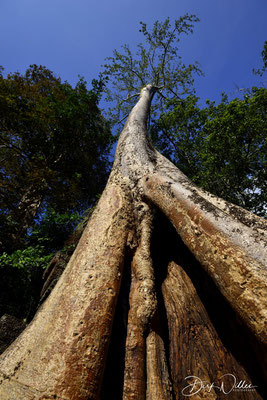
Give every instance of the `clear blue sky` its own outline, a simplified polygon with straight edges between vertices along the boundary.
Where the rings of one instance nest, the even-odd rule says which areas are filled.
[[[75,85],[78,74],[85,77],[88,82],[97,77],[105,58],[112,54],[112,50],[127,42],[132,47],[142,40],[142,35],[139,31],[139,20],[151,26],[156,19],[163,20],[168,16],[174,19],[188,12],[197,14],[201,21],[196,26],[194,34],[181,43],[183,56],[186,62],[198,60],[205,74],[205,78],[199,78],[196,83],[197,93],[202,99],[218,100],[222,91],[231,94],[235,93],[237,84],[240,88],[249,87],[259,81],[252,75],[251,68],[260,66],[260,54],[267,36],[267,0],[92,0],[0,0],[0,65],[4,66],[6,72],[23,72],[32,63],[45,65],[63,79]]]

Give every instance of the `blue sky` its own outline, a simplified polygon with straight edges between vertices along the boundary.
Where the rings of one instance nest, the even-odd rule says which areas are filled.
[[[259,81],[252,73],[252,69],[261,65],[260,54],[267,36],[267,0],[261,0],[95,0],[0,0],[0,65],[4,66],[6,72],[23,72],[31,64],[43,64],[63,79],[75,85],[78,74],[83,75],[88,82],[97,77],[105,58],[112,55],[112,50],[126,43],[133,47],[142,40],[142,35],[139,31],[139,22],[144,21],[151,27],[155,20],[163,20],[169,15],[173,20],[186,13],[195,13],[202,20],[197,24],[194,33],[181,42],[181,52],[186,62],[199,61],[205,74],[205,78],[198,78],[196,82],[197,93],[203,101],[208,98],[212,100],[218,100],[222,91],[234,96],[237,92],[236,85],[242,88],[249,87]]]

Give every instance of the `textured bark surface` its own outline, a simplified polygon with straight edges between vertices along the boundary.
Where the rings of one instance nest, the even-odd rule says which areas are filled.
[[[241,380],[248,380],[248,376],[243,368],[226,349],[223,345],[215,330],[205,309],[190,279],[182,268],[174,262],[170,262],[168,269],[168,275],[163,285],[163,294],[167,312],[167,317],[169,322],[170,344],[170,358],[171,372],[175,395],[179,398],[179,393],[190,394],[190,390],[184,390],[185,386],[184,381],[185,377],[192,375],[206,382],[214,382],[219,383],[222,377],[230,372]],[[243,393],[235,392],[231,394],[231,399],[256,399],[257,397],[254,392]],[[227,388],[231,387],[232,376],[226,376],[223,380]],[[216,393],[215,389],[212,389],[207,397],[212,399],[221,398]],[[187,385],[192,384],[196,378],[187,379]],[[200,387],[198,382],[195,387]],[[221,397],[226,396],[222,393]]]
[[[146,122],[150,105],[155,89],[150,84],[142,90],[138,103],[131,112],[119,139],[112,171],[105,190],[85,229],[77,247],[53,291],[42,305],[31,324],[1,357],[0,400],[58,399],[63,400],[124,399],[171,400],[184,398],[184,394],[192,394],[191,399],[223,399],[227,390],[229,399],[263,399],[266,352],[266,274],[264,269],[265,251],[263,235],[267,225],[263,220],[196,187],[171,163],[154,150],[147,138]],[[239,386],[234,388],[234,378]],[[244,389],[244,385],[256,386]]]

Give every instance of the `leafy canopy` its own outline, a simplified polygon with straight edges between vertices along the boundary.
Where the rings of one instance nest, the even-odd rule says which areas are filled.
[[[62,249],[66,240],[68,239],[73,232],[75,228],[80,222],[82,220],[82,216],[76,212],[68,212],[58,213],[54,208],[48,207],[42,217],[41,221],[37,221],[33,224],[29,230],[29,233],[27,241],[30,246],[34,247],[43,246],[46,250],[46,252],[54,253],[58,250]]]
[[[58,206],[63,202],[63,209],[75,206],[79,208],[79,201],[90,201],[99,191],[97,182],[104,180],[109,168],[108,157],[110,146],[113,140],[108,127],[98,108],[98,93],[87,89],[85,81],[81,78],[74,88],[66,82],[62,83],[53,73],[44,67],[33,65],[22,75],[18,73],[10,74],[5,78],[0,75],[0,134],[3,182],[2,191],[9,185],[16,188],[26,182],[31,182],[44,188],[47,197]]]
[[[266,215],[267,200],[266,175],[266,159],[267,149],[266,145],[267,131],[266,123],[267,93],[266,88],[254,88],[246,92],[243,99],[236,99],[229,101],[227,96],[223,94],[221,103],[217,105],[213,102],[207,102],[206,107],[202,108],[198,105],[198,97],[190,96],[184,99],[176,99],[169,103],[168,111],[161,114],[160,118],[154,122],[151,128],[152,139],[157,148],[170,159],[191,179],[197,184],[207,190],[233,203],[241,206],[261,216]]]
[[[95,199],[104,186],[110,169],[110,164],[108,159],[111,146],[114,140],[107,123],[104,119],[98,107],[102,86],[97,81],[93,81],[93,89],[88,90],[85,82],[81,77],[74,88],[68,82],[63,82],[45,67],[33,65],[25,71],[24,75],[18,73],[10,74],[5,77],[0,73],[0,159],[1,163],[0,174],[0,230],[6,234],[0,234],[0,242],[5,243],[8,237],[14,242],[10,235],[17,229],[17,235],[21,232],[19,228],[20,222],[27,220],[24,228],[32,223],[31,217],[35,217],[35,213],[31,211],[35,203],[40,216],[49,206],[60,212],[72,211],[79,212],[84,211]]]
[[[43,270],[49,263],[54,255],[50,254],[47,254],[46,249],[39,245],[34,247],[30,246],[22,250],[17,250],[10,254],[4,253],[0,255],[0,272],[1,276],[0,285],[0,315],[7,313],[15,316],[19,318],[25,318],[29,320],[33,317],[39,300],[40,290],[42,286],[42,276]]]
[[[127,44],[122,46],[122,53],[114,49],[113,56],[106,59],[108,61],[104,66],[104,71],[102,76],[107,78],[109,82],[106,89],[107,96],[107,100],[112,101],[115,106],[111,111],[113,123],[120,121],[129,111],[134,104],[141,88],[150,83],[159,88],[161,95],[158,99],[157,109],[162,111],[167,100],[193,92],[194,73],[201,73],[200,69],[197,62],[186,66],[182,61],[178,45],[183,34],[187,35],[193,32],[194,24],[200,20],[194,15],[190,15],[186,14],[178,19],[172,24],[169,17],[163,22],[156,21],[150,31],[145,23],[140,22],[141,27],[140,31],[144,36],[145,42],[138,44],[136,53],[134,55]]]
[[[266,72],[267,68],[267,41],[265,41],[263,49],[261,53],[261,54],[263,65],[261,69],[253,69],[253,73],[260,76],[263,76],[264,72]]]
[[[92,83],[92,89],[88,90],[86,81],[81,78],[73,88],[68,82],[64,82],[44,66],[31,65],[23,75],[18,73],[3,75],[3,68],[0,68],[0,247],[2,251],[0,255],[0,314],[7,313],[21,317],[31,318],[38,304],[42,281],[43,269],[49,264],[53,253],[62,248],[67,239],[80,219],[81,213],[93,203],[104,186],[110,169],[109,152],[114,139],[111,134],[109,125],[103,117],[98,107],[104,83],[95,79]]]

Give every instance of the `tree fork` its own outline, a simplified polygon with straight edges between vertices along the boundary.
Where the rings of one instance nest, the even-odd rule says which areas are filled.
[[[264,251],[262,231],[267,226],[263,220],[196,187],[171,163],[154,150],[147,137],[146,124],[152,97],[157,89],[148,84],[141,92],[140,98],[130,114],[119,139],[112,171],[105,190],[64,272],[52,292],[42,306],[29,326],[1,357],[0,366],[1,375],[0,394],[1,400],[59,399],[64,400],[95,400],[99,399],[123,269],[128,248],[135,248],[131,264],[130,308],[128,314],[127,339],[125,349],[124,388],[123,399],[176,399],[186,385],[184,381],[188,375],[199,374],[199,378],[218,385],[219,374],[225,371],[233,374],[250,383],[251,375],[234,356],[221,339],[222,333],[207,313],[208,305],[196,294],[197,280],[187,277],[189,270],[193,277],[200,271],[206,274],[216,285],[216,289],[249,331],[247,346],[251,348],[250,339],[256,343],[261,354],[266,343],[263,327],[266,308],[266,278],[263,267]],[[164,265],[155,258],[153,246],[154,215],[164,214],[171,222],[182,240],[178,247],[170,251],[181,256],[188,251],[193,258],[183,264],[162,249]],[[198,393],[197,398],[220,399],[225,395],[213,388],[210,392],[203,390]],[[251,399],[251,393],[232,392],[233,399]],[[261,395],[253,391],[253,398],[262,399]],[[164,318],[168,321],[168,326],[163,333]],[[169,237],[162,231],[163,239],[167,243]],[[158,277],[166,267],[166,276]]]
[[[266,318],[266,270],[264,270],[264,257],[261,246],[264,223],[244,210],[243,214],[254,221],[253,230],[249,229],[230,215],[226,215],[203,198],[196,200],[198,194],[193,185],[185,187],[185,177],[181,176],[175,180],[168,174],[164,175],[157,172],[143,179],[144,194],[165,213],[173,224],[184,242],[215,281],[222,293],[241,317],[245,320],[246,324],[260,340],[266,343],[267,339],[267,333],[265,328]]]

